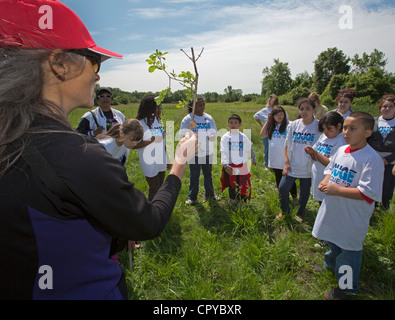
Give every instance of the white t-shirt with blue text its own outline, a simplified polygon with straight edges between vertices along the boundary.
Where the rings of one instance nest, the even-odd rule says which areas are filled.
[[[153,137],[158,137],[158,142],[153,142],[147,146],[143,148],[138,149],[139,160],[141,169],[144,176],[149,177],[154,177],[160,172],[166,171],[167,163],[167,158],[165,144],[165,132],[162,124],[156,117],[150,130],[145,119],[140,120],[144,130],[144,134],[143,141],[149,141]]]
[[[312,233],[315,238],[331,242],[343,249],[353,251],[359,251],[363,249],[363,242],[368,232],[370,219],[375,208],[375,201],[380,203],[382,196],[384,170],[384,164],[380,157],[370,145],[351,153],[345,152],[350,145],[344,145],[338,149],[336,153],[330,160],[330,162],[324,172],[325,175],[330,175],[330,179],[329,183],[348,188],[356,188],[365,196],[373,200],[372,204],[365,200],[360,200],[348,198],[336,195],[325,195],[316,218]]]
[[[200,157],[204,157],[208,155],[212,155],[214,151],[214,145],[215,139],[210,141],[209,137],[212,136],[216,137],[217,133],[217,129],[216,124],[212,116],[206,113],[202,113],[204,114],[201,116],[194,115],[194,120],[197,124],[196,128],[192,129],[192,132],[197,133],[198,137],[199,146],[197,156]],[[182,138],[190,129],[190,125],[192,118],[192,113],[190,113],[182,120],[179,133]],[[190,162],[194,162],[193,158]]]
[[[343,137],[343,133],[339,133],[335,138],[330,139],[324,134],[321,135],[317,142],[313,147],[316,151],[327,158],[329,158],[335,154],[338,148],[346,144]],[[318,190],[318,186],[324,178],[324,171],[326,167],[318,161],[312,161],[312,194],[314,199],[318,201],[322,201],[324,197],[324,193]]]
[[[313,147],[317,141],[321,134],[318,128],[318,120],[314,119],[312,123],[308,125],[304,125],[302,119],[298,119],[289,124],[287,130],[287,135],[286,139],[285,144],[288,148],[288,155],[291,167],[291,172],[288,173],[289,176],[296,178],[311,178],[311,166],[310,157],[304,150],[306,146]]]
[[[384,140],[388,135],[395,127],[395,118],[394,118],[390,120],[385,120],[381,115],[378,119],[378,129]]]
[[[285,142],[287,134],[287,129],[282,133],[279,132],[280,126],[282,125],[278,124],[277,124],[271,139],[269,139],[269,148],[268,167],[274,169],[283,169],[284,167],[284,150]],[[290,124],[289,122],[288,125]]]

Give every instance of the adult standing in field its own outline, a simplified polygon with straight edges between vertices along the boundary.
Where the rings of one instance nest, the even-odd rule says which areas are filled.
[[[265,107],[259,111],[254,115],[254,119],[263,127],[268,119],[269,114],[271,113],[273,108],[279,104],[278,99],[278,98],[275,94],[271,94],[269,98]],[[265,169],[268,169],[269,146],[269,139],[267,136],[262,138],[263,139],[264,151],[264,161]]]
[[[154,197],[163,183],[166,171],[168,159],[166,150],[165,135],[165,131],[160,117],[162,105],[158,106],[155,100],[155,95],[147,95],[142,98],[139,107],[137,117],[144,129],[144,138],[132,149],[137,149],[138,151],[140,165],[143,175],[144,175],[149,186],[149,191],[148,198],[150,202]]]
[[[104,134],[114,125],[118,123],[123,123],[126,118],[124,114],[118,110],[111,108],[112,98],[112,89],[105,87],[100,87],[96,92],[96,96],[99,106],[95,109],[84,114],[81,119],[76,130],[77,132],[89,135],[90,136],[95,137],[100,134]]]
[[[152,239],[160,234],[168,222],[177,199],[189,154],[193,156],[197,149],[195,136],[182,140],[176,150],[175,160],[169,176],[151,203],[128,179],[125,168],[103,148],[97,140],[74,131],[68,120],[69,113],[80,107],[93,108],[95,83],[101,79],[98,73],[102,62],[110,57],[119,58],[123,57],[97,46],[86,28],[74,12],[58,1],[36,0],[1,0],[0,8],[0,103],[0,222],[0,299],[41,299],[45,300],[108,299],[123,299],[127,297],[122,288],[122,270],[110,257],[112,237],[139,240]],[[41,29],[38,24],[42,18],[39,8],[49,4],[56,23],[53,29]]]
[[[200,170],[201,172],[202,170],[204,179],[205,199],[215,201],[219,199],[215,194],[212,178],[212,170],[214,147],[214,142],[216,138],[217,132],[216,124],[212,116],[204,112],[205,110],[205,101],[203,95],[198,95],[195,108],[193,115],[193,102],[191,101],[188,106],[189,114],[182,119],[180,130],[180,135],[184,136],[189,130],[198,135],[199,147],[198,154],[189,162],[190,174],[190,183],[188,197],[185,203],[188,205],[194,205],[197,200],[199,185]]]
[[[375,118],[375,126],[372,134],[367,140],[370,146],[378,152],[384,163],[385,168],[383,185],[382,204],[385,210],[389,208],[393,195],[395,184],[395,178],[392,173],[395,161],[395,94],[385,94],[379,101],[378,108],[381,115]]]
[[[308,98],[314,101],[316,105],[315,113],[314,115],[317,120],[319,120],[329,111],[328,108],[320,103],[320,98],[317,92],[312,92],[309,96]]]

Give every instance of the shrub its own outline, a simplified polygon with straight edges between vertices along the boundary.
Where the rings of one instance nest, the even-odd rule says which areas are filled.
[[[308,97],[310,93],[311,92],[309,88],[298,86],[286,94],[283,95],[279,97],[279,103],[283,105],[295,105],[296,101],[301,98],[304,97]]]

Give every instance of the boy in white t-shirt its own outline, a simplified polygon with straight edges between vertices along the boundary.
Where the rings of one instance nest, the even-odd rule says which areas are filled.
[[[315,238],[327,241],[330,249],[325,255],[325,267],[331,269],[335,272],[339,286],[333,290],[326,292],[325,296],[328,300],[337,299],[345,300],[349,298],[349,293],[356,293],[358,289],[358,280],[361,266],[363,243],[368,231],[370,219],[375,207],[375,201],[381,201],[384,165],[379,155],[368,145],[366,140],[372,133],[374,125],[374,120],[372,116],[364,112],[354,112],[344,120],[343,135],[347,145],[340,147],[332,158],[324,173],[325,177],[319,186],[320,191],[324,192],[325,196],[318,212],[312,233]]]
[[[252,159],[252,164],[256,166],[256,158],[251,144],[253,144],[247,136],[239,131],[242,121],[239,115],[233,114],[228,119],[228,126],[231,130],[222,136],[220,144],[221,162],[223,166],[221,178],[221,190],[222,192],[229,187],[229,195],[230,199],[245,202],[251,198],[251,175],[248,166],[248,155],[250,155]]]

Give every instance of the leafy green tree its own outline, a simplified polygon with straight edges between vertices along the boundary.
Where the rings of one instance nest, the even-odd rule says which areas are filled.
[[[310,74],[306,71],[305,71],[302,73],[297,74],[295,78],[292,82],[291,85],[292,89],[299,87],[311,88],[313,86],[314,78],[313,80],[313,75]]]
[[[224,91],[225,93],[225,102],[232,102],[239,101],[242,97],[242,90],[240,89],[233,89],[232,86],[228,86]]]
[[[280,62],[280,59],[274,59],[274,65],[270,67],[265,67],[262,72],[264,76],[262,83],[262,90],[261,92],[262,96],[268,97],[271,94],[282,95],[288,92],[291,88],[292,79],[291,76],[291,72],[287,63]]]
[[[323,52],[321,52],[317,59],[314,62],[314,85],[318,93],[322,93],[323,92],[333,76],[341,74],[345,75],[349,74],[351,68],[349,64],[350,58],[345,55],[342,50],[337,49],[339,48],[333,47],[335,48],[330,48]]]
[[[353,66],[353,73],[356,74],[362,74],[367,72],[373,67],[378,68],[382,70],[384,70],[388,62],[388,59],[385,59],[385,54],[381,51],[374,49],[374,51],[370,54],[368,54],[364,52],[361,57],[357,54],[351,59],[351,62]]]
[[[280,96],[279,99],[279,103],[283,105],[295,105],[298,99],[302,98],[303,97],[308,97],[311,92],[310,89],[302,86],[299,86],[292,89],[292,90],[285,94]]]
[[[220,97],[220,95],[216,92],[208,92],[203,94],[204,97],[206,102],[218,102]]]

